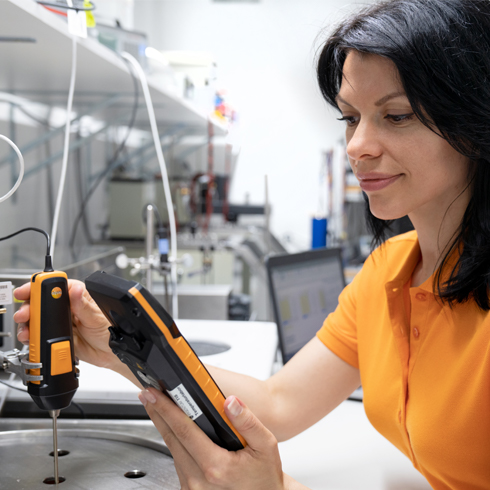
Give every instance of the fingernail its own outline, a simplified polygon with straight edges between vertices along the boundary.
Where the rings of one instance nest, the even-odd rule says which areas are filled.
[[[147,404],[147,401],[143,393],[144,392],[140,392],[138,395],[138,397],[140,401],[143,405],[144,406],[148,405]]]
[[[233,397],[232,401],[228,404],[228,409],[233,416],[238,416],[242,413],[243,409],[243,408],[235,397]]]
[[[25,331],[27,327],[23,324],[19,324],[17,331],[17,337],[23,332]]]
[[[156,398],[151,392],[147,390],[143,390],[141,393],[141,394],[145,399],[148,402],[152,404],[156,403]]]
[[[16,318],[18,315],[18,311],[14,313],[13,318],[14,322],[18,323],[17,322]]]

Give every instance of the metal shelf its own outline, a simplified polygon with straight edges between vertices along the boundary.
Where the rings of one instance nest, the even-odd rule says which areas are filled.
[[[50,105],[65,105],[69,84],[72,54],[72,37],[68,32],[67,23],[61,18],[38,4],[33,0],[0,0],[0,31],[2,38],[14,37],[33,38],[36,42],[0,42],[0,91],[24,95],[28,99]],[[117,106],[131,107],[133,98],[133,83],[125,63],[115,53],[92,38],[82,39],[78,38],[78,56],[75,106],[92,105],[111,97],[117,96]],[[201,127],[206,132],[207,115],[201,113],[188,101],[179,97],[149,81],[150,89],[158,121],[167,125],[180,124],[188,126]],[[109,105],[97,116],[101,119],[112,119],[117,107]],[[226,134],[226,128],[217,121],[213,121],[216,135]],[[144,129],[148,124],[144,111],[140,111],[138,122]]]

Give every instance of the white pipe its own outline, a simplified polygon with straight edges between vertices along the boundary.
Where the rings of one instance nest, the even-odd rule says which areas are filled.
[[[122,57],[126,59],[134,68],[140,80],[144,96],[150,122],[151,130],[162,177],[163,184],[169,219],[170,233],[170,254],[169,261],[171,265],[172,297],[172,315],[176,320],[178,317],[177,277],[177,236],[176,225],[169,181],[165,162],[161,145],[153,106],[146,76],[139,62],[129,53],[123,51]]]
[[[146,288],[151,294],[153,291],[153,283],[152,279],[153,271],[151,265],[153,253],[155,235],[154,234],[154,205],[148,204],[146,208],[146,256],[148,264],[148,268],[146,271]]]
[[[62,166],[57,198],[53,220],[51,235],[51,241],[50,254],[54,259],[55,246],[62,200],[65,184],[67,171],[69,152],[70,129],[71,125],[71,114],[73,102],[77,62],[77,41],[76,36],[73,36],[72,41],[72,63],[70,84],[67,107],[63,155]]]
[[[10,145],[17,155],[19,159],[19,174],[18,178],[16,182],[9,192],[0,198],[0,202],[7,200],[17,189],[19,187],[24,175],[24,167],[25,169],[24,159],[18,147],[7,137],[3,135],[0,135],[0,139],[4,140]]]

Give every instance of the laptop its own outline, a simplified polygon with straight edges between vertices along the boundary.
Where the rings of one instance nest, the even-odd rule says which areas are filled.
[[[266,259],[266,265],[270,295],[273,307],[275,320],[278,329],[279,349],[284,364],[288,361],[308,342],[314,337],[328,315],[336,309],[339,296],[345,286],[345,281],[340,248],[321,248],[293,254],[285,254],[270,256]],[[362,402],[363,398],[362,387],[358,387],[348,399]]]
[[[293,254],[285,254],[269,256],[266,260],[269,288],[276,323],[278,328],[279,348],[284,364],[288,361],[307,343],[313,338],[321,327],[328,314],[334,311],[338,304],[338,298],[345,285],[341,254],[340,248],[321,248]]]

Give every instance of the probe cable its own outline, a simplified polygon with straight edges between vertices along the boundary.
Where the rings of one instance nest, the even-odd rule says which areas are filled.
[[[20,230],[4,237],[0,237],[0,241],[6,240],[26,231],[34,231],[40,233],[44,235],[46,239],[47,245],[45,260],[45,265],[44,272],[49,272],[53,271],[52,262],[52,257],[50,254],[50,248],[51,242],[49,234],[46,231],[39,228],[32,227],[28,227]]]
[[[171,260],[171,279],[173,288],[172,295],[172,315],[176,320],[178,317],[177,280],[177,241],[176,224],[169,182],[168,175],[159,136],[154,109],[146,77],[144,72],[141,66],[135,58],[127,52],[123,52],[122,56],[132,64],[140,80],[150,121],[151,130],[154,141],[155,148],[161,172],[168,213],[170,233],[171,256],[174,260]]]
[[[49,255],[50,247],[50,237],[48,233],[46,231],[39,228],[32,227],[28,227],[17,231],[9,235],[2,237],[0,237],[0,241],[2,241],[13,237],[21,233],[28,231],[35,231],[44,235],[46,239],[47,245],[47,250],[46,255]]]

